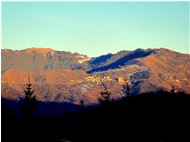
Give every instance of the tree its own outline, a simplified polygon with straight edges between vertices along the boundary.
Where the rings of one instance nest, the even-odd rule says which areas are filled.
[[[80,109],[83,110],[84,108],[85,101],[86,103],[87,101],[86,97],[83,93],[82,95],[82,92],[80,93],[81,99],[79,103],[80,103]]]
[[[25,113],[29,116],[33,115],[34,112],[36,108],[36,96],[34,94],[34,90],[30,90],[33,88],[31,88],[32,84],[30,82],[30,74],[28,78],[28,83],[26,85],[26,89],[24,90],[25,94],[25,99],[24,97],[25,104],[24,109]]]
[[[130,87],[129,84],[129,82],[127,77],[128,75],[127,76],[127,71],[124,67],[123,69],[124,79],[123,79],[125,83],[123,84],[121,90],[121,94],[124,99],[130,99],[128,98],[132,97],[133,93],[132,95]]]
[[[170,91],[169,89],[170,93],[174,94],[175,92],[174,86],[173,85]]]
[[[107,87],[106,86],[103,81],[99,80],[101,81],[102,88],[103,86],[104,91],[100,92],[100,93],[102,97],[102,98],[99,99],[100,103],[107,104],[111,102],[111,97],[110,99],[111,92],[109,92]]]
[[[127,79],[125,79],[125,84],[123,85],[122,86],[121,92],[123,97],[125,98],[129,98],[131,95],[131,93],[129,85]]]
[[[80,101],[80,110],[83,110],[84,104],[84,100],[82,98]]]

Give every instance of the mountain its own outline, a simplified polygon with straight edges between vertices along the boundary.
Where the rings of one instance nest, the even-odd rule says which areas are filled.
[[[190,54],[184,54],[162,48],[158,49],[137,49],[133,51],[121,51],[115,54],[109,54],[91,58],[85,55],[61,51],[56,51],[49,48],[31,48],[23,50],[17,51],[5,49],[2,50],[2,77],[1,81],[2,89],[2,97],[15,100],[19,97],[23,97],[25,85],[27,82],[28,75],[30,72],[31,81],[38,100],[50,102],[69,102],[78,104],[82,98],[87,103],[96,103],[101,96],[99,92],[103,91],[102,81],[111,93],[112,98],[115,99],[122,97],[121,93],[121,89],[125,82],[125,78],[127,78],[132,93],[137,94],[154,91],[154,92],[170,90],[173,86],[176,91],[183,91],[190,94]]]
[[[91,73],[89,72],[102,71],[106,71],[104,70],[119,68],[121,66],[123,66],[129,64],[134,63],[134,59],[147,56],[151,54],[154,50],[150,50],[152,49],[146,51],[146,50],[141,49],[137,49],[137,50],[131,52],[129,51],[121,51],[117,53],[116,54],[111,56],[111,58],[103,62],[104,63],[95,67],[97,68],[93,68],[88,72]]]
[[[16,50],[16,51],[8,49],[2,49],[2,72],[12,69],[26,71],[44,71],[58,69],[81,69],[86,71],[90,73],[98,71],[104,71],[110,69],[119,68],[117,67],[122,66],[126,63],[130,64],[129,63],[128,61],[132,62],[131,61],[136,58],[146,56],[150,54],[155,50],[148,49],[150,50],[148,50],[138,49],[134,51],[121,51],[115,54],[112,54],[102,55],[98,57],[91,58],[85,55],[82,55],[77,53],[73,53],[62,51],[56,51],[50,48],[28,48],[30,49],[19,50],[21,51]]]
[[[47,48],[30,48],[28,49],[23,50],[17,51],[19,50],[13,51],[15,50],[4,49],[1,51],[2,59],[2,66],[1,64],[2,72],[3,72],[10,69],[13,69],[25,71],[40,71],[44,70],[44,71],[56,69],[75,69],[80,68],[81,64],[86,61],[89,60],[90,60],[90,58],[84,55],[79,55],[81,54],[75,53],[73,54],[69,52],[59,51],[54,51],[53,49]]]

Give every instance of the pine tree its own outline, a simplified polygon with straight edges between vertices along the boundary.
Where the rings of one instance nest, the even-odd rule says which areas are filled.
[[[108,91],[108,89],[105,84],[101,81],[102,86],[104,89],[104,91],[100,92],[100,93],[102,97],[102,98],[99,99],[100,103],[107,104],[111,102],[111,97],[110,99],[111,92]]]
[[[122,85],[122,90],[121,91],[124,98],[129,98],[131,94],[129,85],[127,79],[125,79],[125,83],[126,84]]]
[[[30,82],[30,75],[28,78],[28,84],[26,84],[26,89],[24,90],[25,94],[25,111],[27,115],[32,115],[34,111],[36,108],[36,96],[34,94],[34,90],[30,90],[33,88],[31,88],[32,84]]]

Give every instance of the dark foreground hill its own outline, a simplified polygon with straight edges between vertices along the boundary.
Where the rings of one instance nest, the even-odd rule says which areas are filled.
[[[6,114],[4,109],[2,109],[2,142],[8,141],[29,142],[40,141],[65,142],[69,141],[76,142],[80,141],[83,142],[106,142],[115,141],[119,142],[121,141],[138,142],[142,141],[159,142],[166,142],[170,141],[175,142],[184,142],[190,140],[189,134],[190,132],[190,118],[189,114],[190,102],[190,95],[182,93],[173,94],[171,93],[164,92],[162,93],[155,93],[143,94],[124,100],[120,100],[109,103],[105,105],[93,106],[83,109],[77,112],[62,114],[64,115],[56,115],[40,117],[35,116],[27,118],[25,117],[8,117]]]

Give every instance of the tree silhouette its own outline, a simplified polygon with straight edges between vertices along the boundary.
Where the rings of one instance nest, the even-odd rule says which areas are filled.
[[[129,85],[129,81],[127,80],[130,80],[126,77],[128,76],[126,68],[122,68],[124,69],[122,70],[124,75],[124,79],[122,79],[126,82],[121,86],[121,88],[122,86],[121,91],[122,98],[127,99],[131,97],[132,97],[133,93],[132,95],[131,89]]]
[[[170,91],[169,89],[170,93],[174,94],[175,92],[174,86],[173,85]]]
[[[103,104],[107,104],[111,102],[111,97],[110,99],[111,92],[108,91],[108,89],[102,80],[100,80],[102,86],[104,90],[105,91],[100,92],[100,93],[102,97],[102,98],[99,99],[99,102]]]
[[[80,102],[80,110],[83,110],[84,106],[84,99],[81,99]]]
[[[30,82],[30,74],[28,78],[28,83],[26,85],[26,89],[24,90],[25,94],[25,99],[24,97],[25,103],[24,110],[27,115],[30,116],[33,114],[36,108],[36,96],[34,94],[34,90],[30,90],[33,88],[31,88],[32,84]]]
[[[130,88],[128,82],[126,78],[125,80],[125,84],[123,85],[122,86],[121,92],[123,97],[126,98],[130,98],[131,94]]]
[[[86,101],[87,102],[85,95],[81,92],[80,97],[81,95],[80,103],[79,101],[80,107],[80,109],[83,110],[84,109],[84,105]]]

